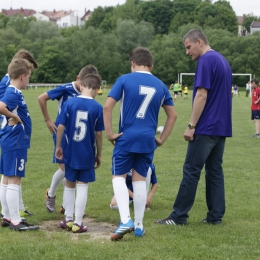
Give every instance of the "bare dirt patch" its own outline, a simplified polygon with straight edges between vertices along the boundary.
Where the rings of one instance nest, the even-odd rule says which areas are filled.
[[[84,225],[88,226],[88,231],[84,233],[79,234],[75,234],[71,232],[69,232],[59,227],[59,220],[53,220],[42,222],[40,229],[45,230],[48,232],[65,232],[71,234],[72,238],[76,240],[79,236],[86,236],[90,239],[110,239],[110,237],[116,227],[116,225],[106,222],[96,222],[94,219],[86,217],[83,220]]]

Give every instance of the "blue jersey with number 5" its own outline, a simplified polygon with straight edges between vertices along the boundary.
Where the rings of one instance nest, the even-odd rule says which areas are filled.
[[[60,123],[66,127],[66,132],[68,143],[64,157],[65,164],[69,165],[72,169],[88,169],[94,167],[95,159],[95,142],[96,144],[95,131],[104,131],[103,114],[103,108],[98,102],[91,98],[79,95],[81,96],[71,98],[66,101],[61,111],[60,118]]]
[[[125,151],[139,153],[148,153],[152,152],[156,149],[155,136],[160,107],[164,105],[173,106],[172,98],[166,85],[159,79],[150,73],[148,72],[133,72],[135,73],[126,74],[118,78],[110,91],[108,96],[113,98],[117,101],[121,100],[120,110],[119,131],[124,133],[117,139],[116,146]]]

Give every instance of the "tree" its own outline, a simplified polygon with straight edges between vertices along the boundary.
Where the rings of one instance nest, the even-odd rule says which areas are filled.
[[[0,29],[6,28],[6,26],[8,22],[10,19],[10,17],[5,15],[6,14],[0,13]]]
[[[243,14],[243,19],[244,17],[242,24],[243,28],[244,26],[249,33],[250,31],[250,25],[251,25],[253,21],[260,21],[260,17],[255,16],[253,13],[248,14],[244,15]]]

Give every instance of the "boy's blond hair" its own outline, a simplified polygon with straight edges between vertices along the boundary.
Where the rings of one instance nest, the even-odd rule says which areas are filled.
[[[34,69],[37,69],[38,67],[38,65],[32,54],[28,51],[24,49],[20,49],[14,56],[13,58],[20,58],[25,59],[31,63]]]
[[[33,66],[28,60],[20,58],[13,58],[8,67],[8,72],[10,79],[18,79],[20,75],[27,75],[33,70]]]
[[[86,87],[90,89],[95,89],[93,90],[99,89],[102,83],[101,77],[97,74],[88,74],[86,75],[82,78],[80,82],[81,82],[81,86]]]
[[[80,80],[82,80],[83,79],[85,75],[90,74],[96,74],[96,75],[98,74],[98,70],[97,69],[94,65],[90,64],[82,68],[78,75]]]

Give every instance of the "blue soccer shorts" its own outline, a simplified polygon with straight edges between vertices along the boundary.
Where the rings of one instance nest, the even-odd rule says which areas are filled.
[[[27,149],[16,149],[18,150],[14,150],[5,152],[2,151],[1,157],[0,168],[1,173],[5,176],[8,176],[13,177],[11,176],[25,177],[25,167],[27,160]]]
[[[111,172],[112,170],[112,175],[121,175],[125,174],[131,170],[132,168],[136,171],[142,176],[146,178],[148,170],[148,169],[151,165],[153,160],[154,152],[148,153],[136,153],[123,151],[119,148],[115,148],[113,152],[112,163]]]
[[[251,116],[252,114],[251,119],[254,120],[254,119],[259,120],[260,118],[260,110],[253,110]]]
[[[95,172],[94,167],[93,167],[89,169],[74,169],[70,167],[71,166],[65,164],[65,178],[71,182],[75,182],[78,181],[86,183],[90,182],[94,182],[95,180]]]

